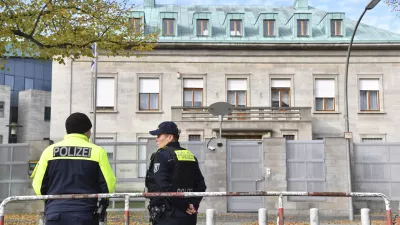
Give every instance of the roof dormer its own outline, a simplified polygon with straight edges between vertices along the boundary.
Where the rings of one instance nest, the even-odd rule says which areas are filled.
[[[259,26],[259,37],[262,38],[273,38],[279,36],[279,28],[278,30],[279,24],[278,13],[260,13],[257,19],[255,25]]]
[[[193,30],[195,36],[200,37],[211,37],[212,35],[212,31],[211,16],[212,16],[211,12],[194,12],[193,15],[192,24],[194,29]]]
[[[290,27],[292,31],[293,37],[304,38],[312,37],[312,14],[310,13],[294,13],[287,23]]]
[[[329,12],[331,13],[327,13],[319,23],[319,27],[321,28],[324,33],[326,37],[345,37],[345,13],[337,12]]]
[[[244,13],[227,13],[224,21],[222,25],[226,27],[227,36],[233,38],[240,38],[245,37],[244,21],[245,15]]]

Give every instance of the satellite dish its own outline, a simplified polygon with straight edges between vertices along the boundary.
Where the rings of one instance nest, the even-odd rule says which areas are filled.
[[[214,103],[208,107],[208,110],[212,115],[217,116],[223,116],[229,114],[233,111],[234,107],[234,106],[226,102],[218,102]]]

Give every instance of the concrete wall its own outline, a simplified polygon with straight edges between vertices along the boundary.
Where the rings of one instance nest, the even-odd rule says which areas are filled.
[[[46,91],[36,90],[27,90],[19,92],[18,117],[18,123],[22,126],[18,130],[18,142],[25,143],[29,141],[40,140],[50,137],[50,121],[46,121],[44,117],[45,113],[45,107],[50,107],[51,101],[51,93]]]
[[[110,58],[99,56],[99,76],[115,76],[117,81],[116,112],[102,112],[97,114],[97,131],[116,133],[120,141],[133,141],[141,133],[146,133],[162,121],[172,119],[171,106],[182,106],[183,77],[196,77],[204,79],[204,107],[218,101],[226,101],[226,78],[248,78],[247,106],[255,107],[262,106],[267,107],[271,105],[270,78],[287,78],[292,80],[291,99],[291,106],[300,107],[311,107],[313,137],[343,137],[344,125],[344,95],[345,51],[275,51],[271,50],[261,51],[240,51],[217,50],[209,51],[193,50],[189,51],[171,50],[156,50],[139,59],[135,57],[127,58],[120,57]],[[400,137],[393,127],[400,121],[397,113],[400,108],[396,83],[400,82],[397,72],[400,67],[399,51],[360,51],[354,50],[352,54],[349,76],[349,107],[350,129],[354,134],[354,141],[359,143],[361,135],[384,136],[386,141],[395,141]],[[83,59],[73,62],[68,61],[65,65],[53,63],[53,81],[51,139],[58,140],[64,136],[64,121],[70,113],[78,111],[91,114],[92,79],[90,69],[90,60]],[[158,76],[161,82],[160,111],[144,112],[138,110],[138,76]],[[379,78],[382,84],[380,92],[382,111],[373,113],[364,113],[359,111],[359,102],[358,79],[363,77]],[[314,107],[314,78],[336,78],[337,99],[336,112],[315,112]],[[298,129],[299,139],[310,140],[309,135],[301,135],[304,131]],[[181,78],[177,79],[177,71],[181,72]],[[370,120],[380,124],[375,130],[375,124]],[[245,125],[248,129],[247,122],[237,122]]]
[[[11,91],[10,87],[6,86],[0,85],[0,102],[4,102],[3,114],[1,115],[4,115],[0,117],[0,133],[1,137],[0,140],[0,144],[5,143],[3,144],[8,143],[9,133],[9,127],[6,126],[10,123],[10,105]]]

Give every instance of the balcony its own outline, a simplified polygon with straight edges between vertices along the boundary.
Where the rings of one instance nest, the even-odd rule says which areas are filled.
[[[232,113],[223,117],[224,122],[235,121],[248,121],[255,122],[260,121],[267,122],[284,121],[297,122],[295,121],[303,122],[307,122],[311,121],[311,107],[288,107],[284,108],[266,107],[247,107],[243,108],[235,108]],[[208,111],[208,107],[187,107],[173,106],[171,108],[173,121],[180,121],[184,122],[193,121],[218,121],[218,117],[211,115]]]

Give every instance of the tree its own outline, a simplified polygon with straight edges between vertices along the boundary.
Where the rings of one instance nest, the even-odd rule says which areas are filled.
[[[30,57],[40,59],[50,59],[64,64],[66,58],[74,60],[83,57],[93,57],[92,46],[96,42],[100,54],[108,56],[129,56],[136,55],[142,51],[149,51],[153,49],[158,38],[158,32],[145,31],[143,23],[132,23],[131,13],[132,7],[128,4],[128,0],[0,0],[0,19],[1,23],[0,30],[0,57],[6,58],[12,56]],[[4,61],[0,67],[4,68]]]
[[[393,7],[393,11],[395,11],[399,12],[400,10],[400,0],[385,0],[385,3],[390,6]]]

